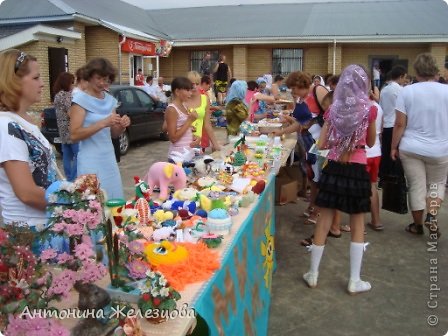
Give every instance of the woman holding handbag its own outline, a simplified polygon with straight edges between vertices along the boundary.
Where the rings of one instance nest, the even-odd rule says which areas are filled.
[[[437,221],[437,215],[444,197],[446,180],[448,172],[448,86],[437,82],[436,77],[439,72],[435,58],[429,53],[419,54],[414,63],[414,68],[417,75],[418,83],[404,87],[397,99],[395,125],[393,131],[391,150],[391,156],[393,160],[400,158],[409,187],[409,203],[414,221],[406,227],[406,231],[412,234],[423,235],[423,217],[425,208],[427,212],[424,223],[430,231],[439,237],[440,233]]]

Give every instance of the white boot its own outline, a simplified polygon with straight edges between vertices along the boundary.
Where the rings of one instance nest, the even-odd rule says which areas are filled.
[[[360,278],[360,274],[362,262],[363,254],[365,247],[365,243],[359,243],[351,242],[350,247],[350,279],[348,285],[348,291],[351,295],[368,291],[372,288],[369,282],[363,281]]]
[[[325,246],[319,246],[312,244],[310,248],[309,248],[311,252],[311,261],[310,268],[309,272],[305,273],[303,276],[304,281],[305,281],[310,288],[315,288],[317,285],[318,275],[318,271],[320,263],[324,249]]]

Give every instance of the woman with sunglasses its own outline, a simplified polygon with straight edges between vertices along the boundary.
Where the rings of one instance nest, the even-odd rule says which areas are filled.
[[[45,191],[56,178],[56,164],[55,157],[50,144],[40,131],[27,111],[31,105],[40,102],[43,88],[43,83],[40,73],[40,68],[36,58],[18,50],[11,49],[0,53],[0,204],[4,226],[13,225],[27,226],[33,231],[40,231],[45,228],[47,221],[45,211],[47,203],[45,197]],[[33,252],[37,253],[42,250],[36,239],[32,246]]]

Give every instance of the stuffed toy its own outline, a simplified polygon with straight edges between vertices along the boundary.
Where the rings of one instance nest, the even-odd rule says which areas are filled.
[[[174,186],[175,190],[185,188],[186,184],[186,175],[181,165],[178,165],[166,162],[155,162],[149,169],[144,179],[148,184],[148,192],[151,194],[155,186],[159,187],[160,191],[159,198],[162,200],[166,200],[168,197],[168,188],[170,185]]]
[[[197,176],[205,176],[210,174],[212,170],[212,168],[211,163],[215,160],[210,156],[206,155],[202,157],[195,160],[194,159],[193,173]]]

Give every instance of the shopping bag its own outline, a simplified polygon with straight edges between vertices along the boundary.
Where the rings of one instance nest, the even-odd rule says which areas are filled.
[[[383,177],[382,182],[382,209],[396,213],[401,214],[405,214],[408,212],[407,199],[407,188],[406,181],[404,176],[396,175],[388,176]]]

